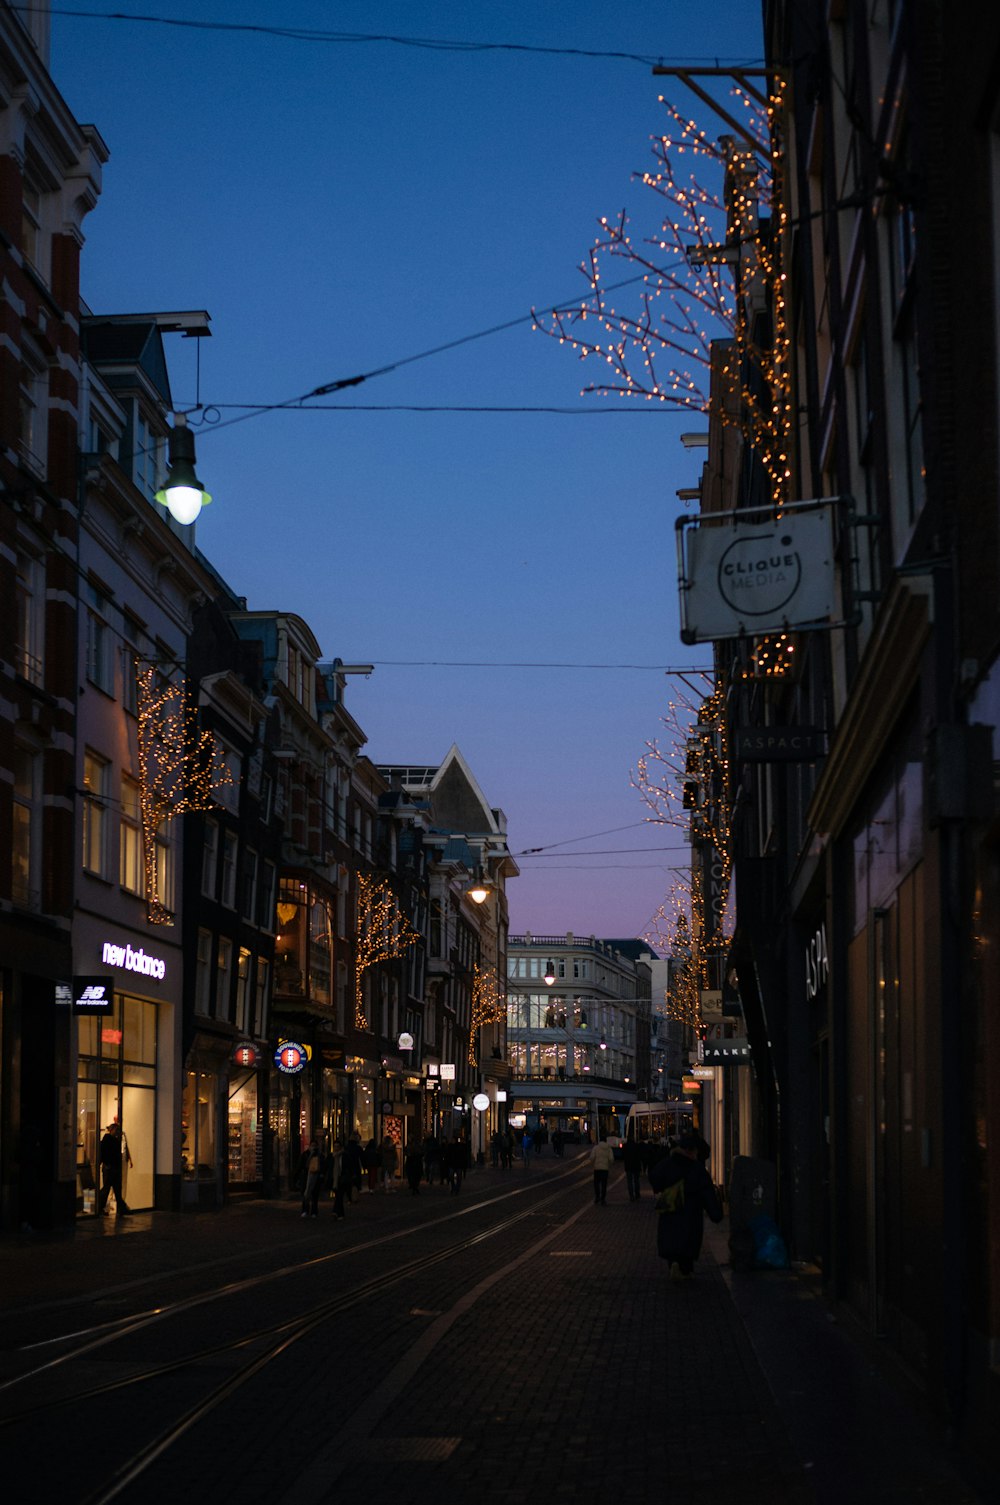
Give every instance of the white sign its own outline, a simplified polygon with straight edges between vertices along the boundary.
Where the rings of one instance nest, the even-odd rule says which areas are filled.
[[[833,527],[833,506],[808,503],[790,507],[777,519],[754,524],[739,520],[738,512],[681,520],[688,526],[677,534],[681,553],[680,584],[681,636],[685,644],[746,636],[757,636],[774,631],[832,626],[836,609]]]
[[[473,1098],[473,1107],[480,1112],[484,1112],[490,1107],[490,1099],[486,1093],[477,1093]]]
[[[128,944],[121,945],[108,941],[103,944],[102,960],[105,964],[162,981],[165,976],[166,964],[163,959],[145,952],[142,948],[134,949]]]
[[[404,1032],[399,1035],[398,1042],[398,1048],[401,1050],[412,1050],[414,1041],[412,1034],[408,1032]]]
[[[441,1080],[455,1081],[456,1069],[454,1064],[441,1063],[440,1068],[440,1076]]]

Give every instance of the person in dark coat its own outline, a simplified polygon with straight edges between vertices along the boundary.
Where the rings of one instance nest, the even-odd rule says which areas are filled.
[[[407,1148],[404,1163],[405,1173],[410,1190],[413,1195],[419,1194],[421,1180],[423,1176],[423,1151],[420,1143],[416,1141]]]
[[[99,1202],[99,1210],[102,1214],[107,1211],[106,1205],[112,1191],[115,1197],[116,1216],[126,1216],[130,1210],[124,1202],[122,1190],[122,1130],[117,1118],[107,1129],[101,1140],[99,1153],[102,1176],[102,1186]]]
[[[355,1190],[360,1194],[362,1188],[363,1170],[361,1147],[357,1133],[352,1133],[344,1146],[342,1162],[342,1177],[347,1201],[353,1202],[353,1195]]]
[[[622,1152],[627,1188],[630,1201],[639,1200],[641,1195],[640,1187],[643,1164],[643,1146],[634,1136],[630,1135],[625,1139]]]
[[[700,1136],[694,1133],[684,1133],[675,1148],[652,1168],[649,1177],[653,1190],[659,1194],[667,1193],[674,1206],[668,1210],[657,1210],[657,1249],[660,1256],[669,1262],[671,1279],[690,1279],[702,1245],[704,1213],[714,1222],[720,1222],[723,1214],[713,1183],[700,1157]]]

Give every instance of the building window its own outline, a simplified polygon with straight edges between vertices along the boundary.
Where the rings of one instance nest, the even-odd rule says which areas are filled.
[[[244,849],[244,870],[243,874],[241,915],[252,924],[256,919],[257,888],[258,882],[258,854],[251,849]]]
[[[332,929],[330,907],[325,899],[315,897],[310,908],[309,959],[309,991],[313,1002],[329,1005],[332,1000]]]
[[[24,260],[36,271],[41,273],[43,241],[42,228],[42,198],[39,188],[27,178],[22,185],[22,200],[21,247]]]
[[[241,946],[238,952],[236,1006],[236,1028],[239,1033],[247,1034],[251,1026],[249,1014],[251,999],[250,985],[251,979],[251,951]]]
[[[195,1012],[205,1017],[210,1017],[211,960],[212,952],[212,934],[208,931],[199,928],[197,946],[197,962],[195,992]]]
[[[173,913],[176,908],[176,895],[175,890],[176,880],[174,846],[171,834],[169,821],[165,821],[156,829],[155,852],[157,879],[157,892],[160,904],[166,911]]]
[[[218,940],[216,1008],[216,1018],[224,1022],[231,1021],[231,1008],[230,997],[232,970],[232,941],[220,936]]]
[[[161,459],[164,441],[162,434],[157,433],[137,406],[135,414],[135,437],[133,461],[133,479],[136,486],[148,499],[153,500],[157,491],[161,472]]]
[[[127,612],[124,615],[124,634],[126,641],[121,647],[122,669],[122,702],[126,711],[133,715],[138,715],[138,676],[142,660],[148,656],[144,631],[141,624]]]
[[[273,862],[264,861],[259,898],[260,903],[258,921],[259,927],[273,934],[275,928],[276,870]]]
[[[20,371],[19,410],[20,431],[19,446],[22,459],[37,476],[44,477],[46,472],[48,413],[48,370],[42,358],[23,350]]]
[[[18,551],[16,558],[16,613],[14,655],[16,672],[35,686],[42,686],[44,674],[44,571],[40,561]]]
[[[235,815],[239,813],[239,803],[242,778],[242,758],[240,754],[216,734],[215,739],[218,765],[228,771],[229,780],[215,785],[212,796],[215,802]]]
[[[110,608],[110,601],[97,585],[91,584],[86,588],[90,603],[87,615],[86,658],[86,671],[88,679],[99,688],[109,694],[114,692],[113,675],[112,634],[106,618]]]
[[[221,902],[228,909],[235,909],[238,841],[237,834],[226,831],[223,837]]]
[[[204,828],[204,841],[202,857],[202,867],[201,890],[202,895],[210,899],[215,899],[218,865],[219,827],[214,821],[206,820]]]
[[[15,746],[14,755],[13,818],[11,868],[13,903],[18,907],[37,911],[40,907],[41,854],[40,849],[42,825],[40,799],[41,757],[27,747]]]
[[[268,1009],[270,964],[267,958],[258,957],[256,964],[256,1006],[255,1019],[249,1022],[248,1032],[259,1037],[267,1036],[268,1030]]]
[[[141,825],[140,784],[129,775],[123,775],[121,782],[120,837],[119,846],[120,886],[130,893],[141,896],[144,890],[144,872]]]
[[[83,865],[85,870],[99,877],[106,877],[108,864],[107,800],[109,796],[111,764],[88,748],[84,755],[83,844]]]

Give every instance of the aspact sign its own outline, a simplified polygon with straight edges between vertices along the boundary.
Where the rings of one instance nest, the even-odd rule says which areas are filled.
[[[141,948],[133,949],[128,943],[121,945],[107,940],[103,945],[102,961],[107,965],[162,981],[166,972],[166,964],[163,959],[146,952]]]

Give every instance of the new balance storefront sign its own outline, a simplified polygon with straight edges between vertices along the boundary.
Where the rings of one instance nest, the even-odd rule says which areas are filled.
[[[72,991],[72,1008],[76,1014],[104,1014],[112,1012],[114,1000],[114,981],[113,977],[79,976],[73,978]]]
[[[166,965],[163,959],[145,952],[143,948],[134,949],[129,944],[121,945],[106,941],[103,946],[102,961],[106,964],[161,981],[165,978]]]

